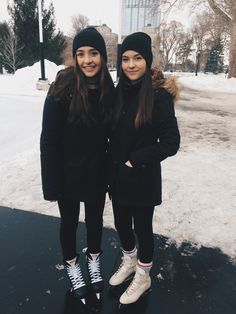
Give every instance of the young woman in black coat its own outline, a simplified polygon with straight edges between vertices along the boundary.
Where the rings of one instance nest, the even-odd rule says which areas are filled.
[[[127,289],[120,297],[120,304],[127,304],[136,302],[142,294],[149,290],[151,283],[149,274],[152,264],[154,245],[152,223],[155,206],[161,204],[161,162],[168,157],[176,154],[179,148],[180,136],[174,110],[174,101],[177,89],[173,79],[166,80],[157,73],[156,80],[152,81],[151,66],[152,61],[151,40],[147,33],[137,32],[126,37],[121,46],[121,73],[117,89],[117,122],[111,136],[110,149],[113,170],[110,189],[113,207],[115,225],[121,241],[123,257],[119,268],[112,276],[109,281],[111,286],[118,286],[130,276],[135,273],[133,280]],[[138,241],[138,251],[136,246],[135,235]]]
[[[80,208],[80,202],[84,202],[85,210],[85,221],[87,233],[87,263],[91,285],[95,292],[99,293],[103,288],[103,280],[100,270],[101,243],[105,197],[107,190],[107,156],[108,126],[110,122],[111,112],[110,108],[113,97],[114,85],[106,65],[107,57],[104,39],[95,28],[89,27],[78,33],[73,40],[73,65],[58,72],[55,82],[51,86],[45,101],[40,145],[41,149],[41,163],[42,183],[44,198],[50,201],[57,201],[61,217],[60,232],[60,240],[66,272],[69,278],[72,290],[77,297],[84,298],[86,291],[86,284],[80,266],[76,246],[76,237]]]

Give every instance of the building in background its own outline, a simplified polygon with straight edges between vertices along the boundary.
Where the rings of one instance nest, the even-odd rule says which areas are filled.
[[[142,28],[142,31],[146,33],[150,36],[152,41],[152,45],[153,61],[152,66],[156,66],[160,67],[161,63],[161,57],[160,44],[160,40],[158,31],[158,27],[153,27],[148,25]]]
[[[153,0],[120,0],[121,10],[121,25],[120,29],[121,33],[121,40],[123,40],[126,36],[130,34],[138,31],[142,31],[146,33],[151,37],[152,41],[153,62],[152,66],[159,66],[161,62],[161,56],[159,48],[159,30],[161,14],[161,11],[157,9],[152,10],[152,6]]]
[[[155,9],[155,11],[151,10],[151,6],[152,0],[120,0],[121,2],[121,37],[122,39],[126,36],[133,32],[142,31],[143,27],[149,26],[154,27],[158,27],[160,24],[160,15],[161,17],[160,11]]]
[[[117,48],[118,38],[118,34],[112,32],[111,28],[110,28],[105,24],[98,26],[94,26],[102,35],[105,41],[107,50],[107,57],[108,61],[107,64],[109,69],[113,69],[116,68],[117,58]]]

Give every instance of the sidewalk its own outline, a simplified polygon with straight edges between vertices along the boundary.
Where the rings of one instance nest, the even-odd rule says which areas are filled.
[[[107,284],[104,293],[104,297],[100,309],[96,306],[85,309],[66,292],[69,287],[62,268],[62,259],[58,240],[59,218],[38,214],[26,211],[0,207],[0,245],[1,249],[0,286],[0,314],[73,314],[92,313],[111,314],[115,313],[156,314],[235,314],[236,306],[235,292],[236,288],[236,266],[231,264],[227,257],[217,250],[205,248],[196,249],[186,242],[178,249],[165,238],[155,235],[155,247],[154,266],[152,270],[152,293],[145,297],[135,304],[118,311],[118,296],[110,293]],[[106,282],[119,261],[119,242],[115,230],[105,228],[103,236],[103,274]],[[78,237],[78,251],[81,252],[86,246],[84,224],[80,223]],[[81,253],[82,266],[85,273],[85,255]],[[90,298],[87,303],[93,304]]]

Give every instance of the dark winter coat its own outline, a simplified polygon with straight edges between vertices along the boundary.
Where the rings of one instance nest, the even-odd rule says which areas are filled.
[[[108,137],[107,130],[107,126],[101,123],[95,123],[91,126],[86,126],[81,123],[77,124],[68,121],[69,107],[72,95],[65,95],[56,100],[54,96],[47,96],[44,105],[42,128],[40,143],[41,155],[41,169],[43,193],[46,200],[57,200],[61,198],[68,198],[81,201],[95,198],[100,193],[105,193],[107,189],[107,141]],[[98,108],[98,102],[100,91],[96,89],[94,90],[89,90],[89,100],[92,104],[94,108]]]
[[[176,154],[179,148],[180,140],[180,136],[174,110],[174,98],[177,92],[177,86],[174,80],[171,78],[162,81],[162,84],[155,84],[154,93],[153,120],[152,124],[148,123],[137,129],[134,124],[136,113],[138,109],[138,95],[140,88],[140,84],[135,85],[124,89],[124,105],[117,127],[112,133],[110,141],[110,151],[112,158],[112,174],[110,182],[110,194],[113,200],[123,205],[146,206],[155,206],[162,202],[161,162],[168,157]],[[134,168],[126,166],[125,162],[129,160]]]

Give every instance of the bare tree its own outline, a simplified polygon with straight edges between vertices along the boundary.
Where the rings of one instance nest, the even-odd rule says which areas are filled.
[[[193,42],[193,38],[191,34],[183,33],[181,37],[181,40],[179,45],[178,50],[175,55],[176,57],[176,61],[178,61],[181,63],[182,71],[188,71],[193,69],[189,69],[189,66],[192,66],[192,63],[189,58],[193,50],[192,47]]]
[[[1,52],[1,59],[6,69],[8,69],[10,73],[15,73],[15,72],[20,66],[23,62],[24,61],[20,59],[20,51],[21,51],[23,47],[19,47],[18,45],[17,38],[12,31],[11,29],[10,32],[0,39],[0,46],[2,47]]]
[[[81,30],[85,28],[89,25],[89,18],[81,14],[79,14],[71,17],[72,24],[72,28],[68,37],[66,37],[66,47],[63,53],[63,57],[65,65],[68,66],[72,64],[73,60],[71,50],[72,52],[72,47],[73,39],[77,33]]]
[[[73,37],[81,30],[85,28],[89,25],[89,19],[85,15],[79,14],[78,15],[74,15],[71,17],[72,25],[71,37]]]
[[[236,77],[236,1],[234,0],[205,0],[203,1],[207,1],[211,9],[212,9],[216,16],[218,16],[228,27],[229,25],[230,33],[229,56],[229,69],[228,78],[235,77]]]
[[[173,9],[176,5],[180,5],[192,3],[194,7],[201,5],[206,5],[211,8],[215,15],[219,17],[230,29],[230,36],[229,59],[229,72],[228,77],[236,77],[236,0],[151,0],[151,5],[153,10],[157,10],[162,5],[164,12],[166,12]]]
[[[163,55],[164,69],[166,69],[168,65],[172,60],[173,56],[175,55],[179,48],[179,46],[181,42],[183,34],[183,26],[180,22],[174,21],[169,22],[171,23],[165,23],[161,24],[160,29],[160,47]]]
[[[201,51],[200,58],[200,70],[204,70],[209,51],[211,50],[213,44],[220,38],[226,52],[229,50],[229,29],[225,23],[215,15],[212,16],[212,12],[208,9],[196,15],[195,19],[192,26],[191,31],[194,40],[194,44],[195,48]]]

